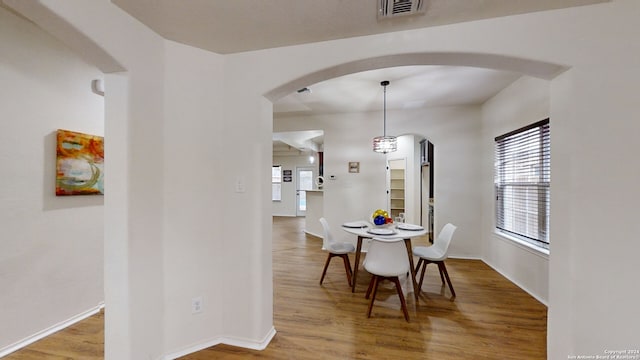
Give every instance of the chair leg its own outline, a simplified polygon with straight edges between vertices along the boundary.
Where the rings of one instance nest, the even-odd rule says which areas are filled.
[[[454,290],[448,273],[444,261],[439,261],[438,264],[441,275],[441,277],[443,272],[453,297],[457,296],[456,295]]]
[[[440,260],[439,262],[435,262],[438,264],[439,272],[441,279],[442,284],[444,285],[445,283],[445,279],[443,275],[443,272],[441,264],[443,264]]]
[[[421,258],[419,258],[416,266],[414,272],[414,276],[417,276],[423,263],[423,259]],[[416,290],[415,288],[415,290],[419,292],[421,288],[421,283]]]
[[[377,292],[378,285],[379,283],[379,279],[380,277],[376,275],[374,275],[373,278],[373,293],[371,297],[370,303],[368,308],[367,317],[370,318],[371,313],[373,305]]]
[[[418,287],[418,291],[421,291],[422,287],[423,281],[425,274],[427,266],[427,262],[422,259],[421,259],[423,267],[421,273],[420,279]]]
[[[344,263],[346,273],[348,282],[350,287],[352,284],[352,271],[348,254],[338,254],[328,253],[328,254],[320,281],[320,285],[322,285],[324,279],[330,262],[331,260],[334,256],[338,256],[342,258]]]
[[[371,278],[367,291],[365,297],[367,299],[369,299],[371,292],[373,288],[376,277],[374,274]]]
[[[349,258],[347,254],[343,254],[339,256],[343,258],[343,260],[347,277],[349,285],[350,287],[352,284],[352,272]]]
[[[330,252],[327,257],[320,281],[320,285],[322,285],[323,280],[325,277],[328,266],[332,257],[332,255]]]
[[[401,303],[401,307],[406,321],[409,322],[409,316],[407,308],[406,303],[399,280],[400,279],[396,276],[397,277],[390,278],[395,284]]]
[[[414,272],[416,275],[420,269],[420,268],[424,261],[424,259],[420,258],[419,259]]]

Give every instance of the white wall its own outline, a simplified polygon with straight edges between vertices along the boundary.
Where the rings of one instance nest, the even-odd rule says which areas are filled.
[[[524,245],[520,244],[494,232],[495,228],[495,203],[493,178],[494,154],[494,138],[498,136],[549,117],[550,81],[526,77],[522,77],[488,101],[482,106],[482,149],[483,155],[481,177],[479,178],[483,193],[482,204],[482,212],[483,260],[545,304],[548,304],[549,268],[548,255]],[[552,148],[552,162],[554,153]]]
[[[398,111],[390,113],[394,120],[394,129],[400,133],[414,133],[423,135],[434,144],[434,230],[437,234],[446,223],[454,223],[457,227],[455,237],[450,246],[451,257],[468,258],[481,258],[481,243],[478,239],[477,230],[480,224],[480,209],[478,200],[482,196],[477,181],[480,171],[479,159],[480,109],[477,105],[465,107],[447,107],[422,110]]]
[[[75,1],[61,2],[44,0],[40,1],[4,1],[16,7],[42,28],[61,39],[70,47],[105,71],[127,70],[123,72],[105,74],[105,145],[106,170],[109,174],[105,179],[104,226],[105,359],[156,359],[164,353],[164,314],[165,308],[163,258],[163,231],[165,191],[164,176],[164,146],[165,120],[164,105],[164,40],[109,2],[91,2]],[[66,19],[75,19],[72,28]]]
[[[223,264],[215,259],[224,247],[225,239],[217,235],[227,213],[227,203],[208,189],[215,187],[226,174],[226,170],[215,155],[222,150],[215,138],[224,135],[219,123],[222,111],[218,103],[222,93],[222,85],[217,80],[222,74],[223,63],[222,59],[201,50],[167,41],[165,49],[164,77],[165,81],[164,108],[165,116],[164,173],[165,211],[163,224],[164,244],[163,270],[164,282],[164,320],[162,324],[165,342],[164,353],[174,353],[189,350],[194,338],[203,343],[214,342],[224,331],[223,313],[216,310],[226,306],[220,289],[230,286],[221,277],[213,275],[208,282],[199,281],[203,274],[222,274],[228,271]],[[197,297],[202,298],[203,313],[192,315],[191,300]],[[185,146],[185,141],[198,146]]]
[[[431,140],[434,144],[435,165],[436,233],[445,223],[452,222],[459,227],[451,247],[452,257],[481,258],[481,248],[476,231],[480,225],[479,210],[480,187],[476,184],[480,171],[479,160],[480,106],[450,107],[401,111],[388,111],[388,118],[393,120],[388,123],[387,134],[418,134]],[[307,117],[285,117],[274,120],[274,131],[298,131],[312,129],[324,129],[324,172],[325,176],[324,197],[325,216],[334,227],[348,220],[368,218],[374,209],[386,207],[387,202],[385,169],[387,157],[372,151],[371,142],[377,134],[378,128],[370,126],[371,119],[382,118],[381,112],[354,113]],[[412,161],[419,147],[419,143],[407,147],[400,156]],[[349,161],[360,161],[360,173],[347,173]],[[334,231],[337,239],[354,242],[353,236],[341,231]],[[335,175],[337,180],[329,180],[330,175]],[[389,158],[398,156],[388,153]],[[414,187],[410,180],[407,185]],[[415,195],[416,203],[420,196]],[[417,176],[408,174],[412,179]]]
[[[635,0],[616,0],[601,4],[480,21],[237,54],[224,56],[224,73],[211,69],[223,88],[214,121],[225,136],[218,139],[218,151],[209,158],[224,170],[211,188],[182,190],[218,200],[226,209],[215,235],[219,250],[210,258],[225,270],[219,274],[200,273],[192,282],[205,286],[215,277],[227,292],[221,295],[222,308],[210,310],[222,314],[224,337],[265,345],[273,334],[271,243],[271,189],[270,185],[272,116],[271,100],[311,83],[350,72],[403,64],[461,64],[509,69],[548,79],[557,76],[562,64],[572,69],[551,81],[550,116],[554,121],[553,135],[552,194],[548,353],[550,359],[563,359],[572,354],[602,354],[604,349],[636,348],[640,323],[628,320],[640,317],[640,308],[636,303],[640,289],[632,287],[639,266],[636,258],[640,244],[634,240],[640,232],[636,216],[640,193],[634,190],[640,181],[640,170],[628,166],[640,128],[636,86],[640,81],[638,32],[640,3]],[[128,68],[126,79],[110,74],[106,84],[115,84],[117,94],[106,98],[106,135],[123,149],[110,158],[122,180],[120,193],[105,197],[106,227],[120,230],[113,240],[125,250],[123,254],[107,253],[107,301],[119,301],[116,280],[129,283],[124,296],[131,306],[116,307],[106,326],[123,327],[126,338],[108,342],[106,359],[141,359],[161,355],[165,344],[203,344],[217,329],[170,340],[148,329],[162,328],[165,311],[177,312],[179,308],[165,307],[164,276],[182,276],[181,272],[164,274],[162,269],[164,230],[156,226],[165,220],[165,196],[171,195],[161,179],[168,159],[164,155],[165,135],[151,125],[165,122],[164,97],[164,67],[164,43],[109,2],[39,0],[26,3],[24,12],[37,13],[44,6],[94,42],[74,43],[80,48],[99,44]],[[451,245],[455,254],[479,254],[482,249],[482,192],[471,186],[473,174],[481,174],[480,121],[465,123],[464,118],[480,120],[480,109],[450,110],[455,121],[433,124],[440,137],[424,133],[436,146],[436,229],[450,220],[460,226],[460,240]],[[375,208],[384,198],[384,185],[372,184],[369,191],[356,187],[355,174],[347,174],[346,162],[361,159],[360,179],[375,179],[379,163],[368,145],[375,132],[367,127],[353,127],[361,134],[353,151],[332,155],[333,164],[326,162],[326,174],[339,176],[325,186],[340,189],[324,201],[346,204],[332,221],[360,215],[359,207]],[[325,157],[329,157],[329,142],[351,141],[352,132],[326,136]],[[617,258],[601,267],[603,243]],[[179,142],[198,151],[210,145],[185,140]],[[58,32],[70,44],[76,40],[68,33]],[[608,190],[594,202],[594,189]],[[182,312],[179,322],[187,322],[193,315]],[[38,18],[38,24],[48,23],[52,16]],[[207,230],[208,224],[199,223],[197,232]],[[447,181],[454,177],[466,177],[465,182]],[[246,191],[235,192],[239,181]],[[447,161],[449,156],[459,156],[460,161]],[[188,301],[193,294],[181,294]],[[203,123],[196,128],[209,129]]]
[[[103,283],[103,196],[55,196],[56,152],[56,129],[65,129],[102,136],[104,132],[104,98],[91,92],[91,80],[103,78],[100,71],[82,61],[64,45],[31,23],[0,7],[0,120],[0,246],[0,305],[0,353],[14,349],[11,345],[98,307],[104,298]],[[107,178],[109,173],[109,158],[106,162]]]
[[[323,188],[324,206],[325,217],[334,229],[339,230],[338,225],[349,219],[363,219],[369,216],[374,209],[384,208],[386,203],[385,155],[374,153],[371,149],[371,140],[374,136],[375,129],[364,125],[370,120],[370,114],[340,114],[313,118],[286,117],[273,122],[273,132],[307,130],[320,129],[324,131],[324,176],[325,180]],[[360,173],[348,173],[348,162],[360,161]],[[333,230],[334,235],[342,241],[355,241],[347,233]],[[333,174],[334,180],[329,179]]]
[[[550,116],[554,121],[553,137],[551,239],[549,299],[548,357],[555,360],[575,354],[603,354],[603,349],[636,347],[640,324],[624,320],[640,317],[640,308],[632,300],[640,296],[640,289],[629,287],[639,269],[634,257],[640,250],[640,244],[632,240],[640,233],[638,222],[633,219],[640,194],[633,189],[640,180],[640,170],[628,167],[628,161],[610,161],[617,157],[629,159],[640,125],[635,119],[640,113],[634,101],[640,70],[636,60],[640,54],[640,45],[635,39],[640,27],[635,18],[640,10],[640,3],[632,0],[618,0],[602,4],[452,25],[385,35],[298,46],[233,56],[245,68],[259,60],[270,66],[264,79],[265,90],[273,89],[270,84],[287,84],[268,94],[274,96],[329,77],[368,68],[361,59],[374,58],[377,65],[391,66],[402,62],[384,55],[407,54],[405,58],[416,60],[411,54],[442,52],[447,53],[435,60],[427,56],[420,62],[474,63],[474,54],[499,54],[508,58],[484,59],[489,66],[516,69],[524,73],[552,80],[553,74],[546,72],[544,64],[520,62],[516,59],[534,59],[567,66],[572,69],[551,82]],[[438,179],[440,171],[480,176],[483,148],[480,139],[450,148],[474,151],[479,155],[467,167],[443,168],[448,162],[438,158],[443,152],[436,139],[426,134],[436,145],[436,199],[452,204],[460,213],[437,207],[436,229],[449,220],[453,222],[465,213],[463,226],[469,233],[459,235],[471,241],[452,244],[454,252],[481,251],[482,243],[482,193],[469,187],[437,195],[451,185]],[[618,256],[609,266],[598,267],[604,245]],[[594,189],[607,189],[605,196],[594,197]],[[343,199],[332,199],[327,189],[325,204]],[[304,53],[306,62],[294,63]],[[329,158],[329,143],[324,151]],[[449,52],[460,52],[448,58]],[[327,164],[327,173],[334,171]],[[362,134],[368,139],[373,134]]]

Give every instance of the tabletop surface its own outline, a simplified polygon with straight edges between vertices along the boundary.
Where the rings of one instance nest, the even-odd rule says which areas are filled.
[[[400,229],[396,226],[404,224],[393,224],[380,227],[375,226],[366,221],[358,221],[354,222],[347,222],[340,227],[345,231],[361,237],[368,238],[376,237],[376,238],[392,240],[401,239],[405,239],[420,236],[427,234],[427,229],[421,226],[419,230],[408,230]],[[387,235],[372,233],[369,231],[376,231],[373,229],[388,229],[394,232],[391,234]],[[407,225],[413,227],[419,226],[420,225],[406,224]],[[346,224],[350,226],[345,226]],[[361,227],[354,227],[359,226]]]

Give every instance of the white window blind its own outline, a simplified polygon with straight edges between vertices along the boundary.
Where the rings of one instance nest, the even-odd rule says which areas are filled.
[[[535,245],[548,249],[549,243],[550,183],[550,135],[549,118],[495,138],[495,167],[494,182],[496,194],[496,227],[501,230],[514,235]]]

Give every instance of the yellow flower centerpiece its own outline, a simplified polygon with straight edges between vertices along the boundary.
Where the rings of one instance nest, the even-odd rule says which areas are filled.
[[[386,210],[380,209],[375,210],[372,215],[372,220],[375,225],[378,226],[384,226],[384,225],[393,223],[393,219],[389,216],[389,214]]]

